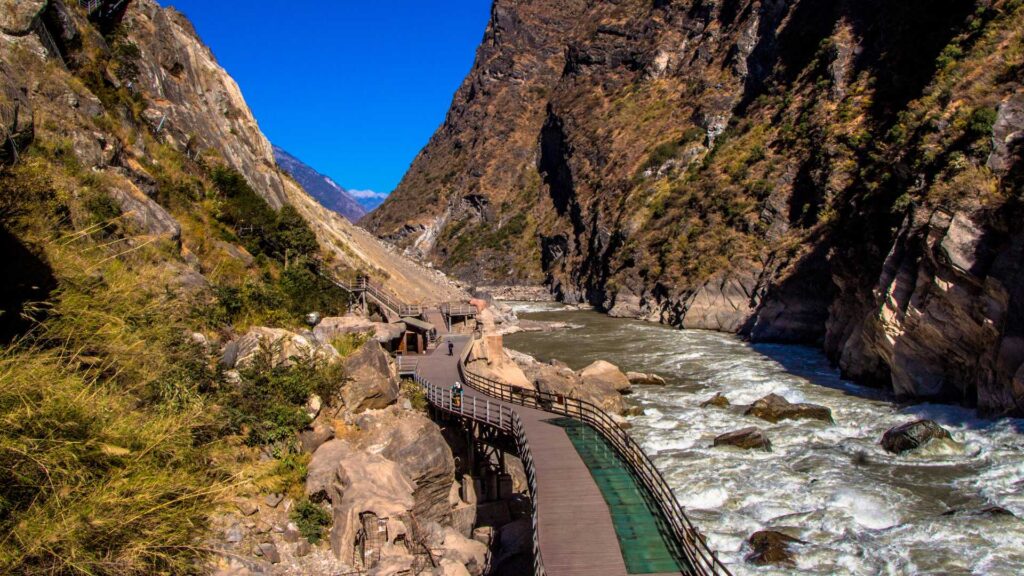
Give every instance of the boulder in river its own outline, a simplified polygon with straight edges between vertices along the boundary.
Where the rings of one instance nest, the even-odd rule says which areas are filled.
[[[631,384],[642,385],[665,385],[666,383],[665,379],[658,375],[652,373],[630,372],[626,373],[627,378]]]
[[[729,399],[721,393],[716,393],[713,397],[701,403],[700,406],[703,408],[711,407],[724,408],[731,406]]]
[[[831,410],[823,406],[806,403],[791,403],[781,396],[774,394],[769,394],[753,403],[746,411],[745,415],[754,416],[773,423],[788,419],[813,419],[833,423]]]
[[[743,449],[761,449],[765,451],[771,451],[771,442],[763,431],[756,427],[748,427],[742,429],[730,432],[717,436],[714,440],[714,446],[731,446]]]
[[[789,546],[794,543],[804,544],[805,542],[781,532],[770,530],[764,530],[753,533],[748,541],[753,551],[746,557],[746,561],[756,565],[780,564],[790,566],[795,565],[795,557]]]
[[[881,446],[888,452],[897,454],[916,449],[935,439],[952,439],[951,433],[932,420],[921,419],[894,427],[885,432],[880,442]]]

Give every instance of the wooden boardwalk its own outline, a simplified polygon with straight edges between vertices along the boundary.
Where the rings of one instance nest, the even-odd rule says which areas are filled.
[[[406,304],[363,278],[352,284],[331,280],[356,296],[372,299],[389,316],[414,316],[435,324],[439,338],[429,355],[403,359],[398,372],[413,376],[425,389],[428,401],[437,409],[486,424],[513,435],[527,470],[533,504],[534,561],[538,576],[607,576],[689,574],[707,575],[730,574],[686,516],[671,489],[638,444],[598,407],[576,399],[519,389],[466,373],[461,404],[453,402],[451,386],[463,377],[460,362],[472,337],[447,333],[446,317],[461,316],[469,304],[446,304],[438,308]],[[448,355],[448,340],[454,344],[453,354]]]
[[[608,506],[590,471],[571,442],[563,427],[549,423],[556,416],[539,410],[498,402],[466,386],[463,401],[469,401],[474,397],[503,405],[519,415],[533,456],[537,485],[538,535],[545,572],[552,576],[626,576],[627,572]],[[454,354],[449,357],[445,343],[419,362],[417,375],[439,387],[449,387],[459,379],[458,363],[461,355],[472,339],[467,336],[448,336],[455,343]]]

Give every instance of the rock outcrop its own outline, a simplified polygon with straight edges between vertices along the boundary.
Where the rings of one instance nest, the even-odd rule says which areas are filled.
[[[264,327],[256,327],[250,329],[245,335],[226,344],[220,358],[220,364],[227,369],[239,369],[249,367],[260,354],[267,354],[271,367],[291,365],[296,358],[312,358],[327,362],[337,361],[338,353],[330,345],[321,345],[315,338],[294,333],[285,329]]]
[[[773,423],[789,419],[812,419],[832,423],[832,414],[829,408],[818,405],[806,403],[791,403],[781,396],[774,394],[770,394],[754,402],[745,412],[745,415],[754,416]]]
[[[354,414],[367,410],[385,408],[397,401],[399,389],[397,376],[392,372],[389,358],[377,341],[371,340],[343,361],[347,381],[340,391],[340,395],[346,407]]]
[[[472,347],[466,359],[466,369],[477,375],[520,388],[533,389],[533,385],[520,368],[504,350],[502,335],[488,334],[473,342]]]
[[[944,428],[932,420],[917,420],[891,428],[885,432],[880,442],[881,446],[887,451],[896,454],[900,454],[907,451],[914,450],[933,440],[952,440],[952,435]]]

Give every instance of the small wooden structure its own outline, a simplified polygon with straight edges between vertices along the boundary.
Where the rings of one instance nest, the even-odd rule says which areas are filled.
[[[433,336],[436,332],[436,327],[432,324],[419,318],[411,317],[405,317],[400,320],[405,324],[406,328],[397,351],[408,354],[422,354],[427,352]]]

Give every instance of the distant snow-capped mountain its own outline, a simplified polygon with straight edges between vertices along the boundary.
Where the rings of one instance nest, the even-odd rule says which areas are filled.
[[[275,159],[279,166],[287,172],[313,197],[323,206],[344,216],[352,222],[356,222],[360,219],[369,211],[359,199],[328,177],[320,173],[286,151],[274,145],[274,153]],[[379,205],[381,200],[374,205]]]

